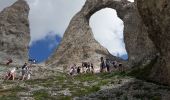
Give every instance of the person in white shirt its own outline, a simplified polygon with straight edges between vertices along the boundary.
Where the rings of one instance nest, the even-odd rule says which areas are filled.
[[[13,68],[8,71],[10,72],[7,72],[6,77],[7,81],[8,80],[10,79],[15,80],[16,70],[16,68],[14,66]]]

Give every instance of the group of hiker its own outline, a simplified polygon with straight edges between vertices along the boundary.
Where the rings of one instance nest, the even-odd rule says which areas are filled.
[[[26,80],[30,79],[31,73],[31,68],[32,64],[35,64],[35,59],[31,59],[27,60],[29,61],[28,63],[24,63],[24,65],[20,67],[14,67],[9,69],[6,73],[4,77],[5,77],[5,80],[15,80],[16,76],[16,74],[21,73],[20,78],[19,76],[18,80]],[[81,73],[94,73],[94,67],[93,63],[87,62],[82,62],[82,65],[80,66],[76,66],[78,65],[74,64],[71,66],[70,65],[69,75],[73,76]],[[100,59],[100,72],[110,72],[112,68],[117,69],[120,71],[124,71],[124,67],[123,67],[122,63],[118,63],[117,61],[112,61],[108,59],[104,59],[102,56]],[[7,60],[6,64],[8,67],[13,61],[12,59],[8,59],[8,62]]]
[[[123,67],[122,63],[120,63],[116,61],[112,61],[108,59],[104,59],[102,56],[100,59],[100,72],[110,72],[112,68],[119,70],[117,71],[122,71],[120,72],[124,71],[124,67]],[[94,73],[94,67],[93,63],[87,62],[82,62],[82,65],[77,67],[76,64],[74,64],[71,66],[70,67],[69,74],[72,75],[76,75],[82,73]]]
[[[116,61],[112,61],[108,59],[104,59],[102,56],[100,59],[101,63],[100,64],[100,72],[109,72],[112,70],[110,69],[114,67],[114,68],[119,70],[117,71],[122,71],[120,72],[124,71],[124,67],[123,67],[122,63],[120,63]]]
[[[6,80],[15,80],[17,75],[17,73],[19,77],[18,80],[29,80],[31,75],[31,67],[33,63],[34,65],[36,61],[33,59],[29,59],[27,64],[27,62],[25,62],[23,66],[19,67],[15,67],[9,68],[7,72],[5,73],[4,78]],[[10,59],[6,62],[6,66],[9,66],[13,61],[14,60]],[[20,72],[21,74],[20,76],[19,74]]]
[[[82,62],[82,66],[80,67],[79,65],[77,68],[76,64],[72,64],[74,65],[70,67],[69,74],[72,75],[76,75],[82,73],[94,73],[94,68],[92,63],[88,62]]]

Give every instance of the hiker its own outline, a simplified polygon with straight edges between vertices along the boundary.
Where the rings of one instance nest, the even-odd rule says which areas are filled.
[[[91,72],[94,73],[94,67],[92,62],[91,65]]]
[[[26,79],[29,80],[31,76],[31,70],[29,66],[26,72]]]
[[[69,73],[71,76],[73,75],[73,71],[74,69],[75,68],[71,67]]]
[[[74,67],[71,67],[69,75],[70,73],[71,76],[74,75],[74,69],[75,71]]]
[[[119,68],[119,71],[123,72],[124,71],[124,67],[123,67],[122,63],[120,63],[118,64]]]
[[[28,67],[26,62],[22,67],[22,80],[24,80],[26,76],[28,68]]]
[[[110,64],[109,59],[106,59],[106,64],[107,72],[110,72],[110,67],[109,62]]]
[[[32,66],[31,62],[30,65],[26,67],[26,71],[25,76],[27,80],[29,80],[31,76],[31,64]]]
[[[82,62],[82,72],[84,73],[85,72],[84,67],[84,62]]]
[[[117,61],[113,61],[113,63],[112,63],[115,69],[116,67],[117,69]]]
[[[80,74],[81,70],[79,66],[78,66],[77,70],[77,74]]]
[[[69,73],[71,76],[75,74],[76,70],[75,67],[76,69],[76,65],[74,64],[71,68],[69,72]]]
[[[36,60],[34,59],[29,59],[28,62],[29,60],[30,64],[35,64],[36,62]]]
[[[105,66],[106,68],[106,64],[103,57],[101,57],[100,60],[101,60],[100,67],[100,72],[104,72]]]
[[[88,68],[87,62],[82,62],[82,65],[83,73],[86,73],[87,71],[87,66]]]
[[[10,57],[10,60],[9,58],[6,64],[7,66],[13,62],[13,61]]]
[[[86,69],[86,73],[89,73],[90,71],[90,70],[91,65],[88,61]]]
[[[16,70],[16,68],[14,67],[7,72],[6,71],[5,79],[7,80],[11,80],[9,79],[14,80],[15,80]]]

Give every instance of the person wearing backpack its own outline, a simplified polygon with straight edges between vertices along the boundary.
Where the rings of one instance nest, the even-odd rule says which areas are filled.
[[[78,66],[77,70],[77,74],[80,74],[81,70],[79,66]]]
[[[22,67],[22,80],[24,80],[26,76],[27,70],[28,66],[27,68],[27,63],[25,63]]]
[[[107,72],[110,72],[110,67],[109,62],[110,64],[109,59],[106,59],[106,64]]]
[[[105,66],[106,68],[106,64],[103,57],[101,57],[100,60],[101,60],[100,67],[100,72],[104,72]]]
[[[94,72],[94,67],[92,62],[91,64],[91,69],[92,75]]]
[[[15,80],[16,72],[16,67],[11,68],[7,73],[6,71],[5,79],[8,80]]]

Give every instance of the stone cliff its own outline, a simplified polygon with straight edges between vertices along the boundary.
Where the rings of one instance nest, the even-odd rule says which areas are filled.
[[[143,20],[143,21],[148,28],[149,36],[151,38],[160,54],[158,55],[158,59],[151,72],[149,78],[160,83],[166,84],[170,84],[170,1],[168,0],[137,0],[137,3],[140,14]]]
[[[29,23],[28,19],[29,7],[25,0],[19,0],[11,6],[6,8],[1,12],[0,13],[0,64],[4,64],[4,63],[7,59],[12,58],[16,64],[20,64],[25,62],[22,61],[27,61],[28,59],[28,47],[30,39],[30,34]]]
[[[49,59],[46,63],[47,65],[55,67],[55,66],[60,67],[58,66],[64,65],[63,66],[75,63],[80,63],[83,61],[90,61],[96,64],[99,62],[101,56],[112,59],[116,59],[116,57],[113,57],[108,51],[108,50],[103,47],[95,40],[91,29],[89,25],[89,20],[92,15],[96,12],[102,9],[107,7],[112,8],[116,10],[118,15],[124,22],[124,36],[126,47],[129,57],[127,66],[134,66],[145,61],[149,60],[153,58],[156,52],[156,50],[152,42],[148,36],[147,28],[146,27],[143,23],[140,16],[139,15],[136,3],[132,3],[125,0],[87,0],[81,11],[76,14],[71,21],[63,37],[63,39],[56,51]]]

